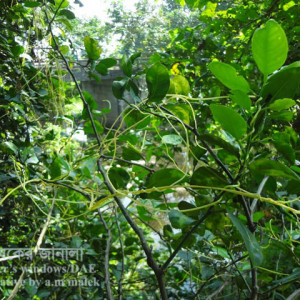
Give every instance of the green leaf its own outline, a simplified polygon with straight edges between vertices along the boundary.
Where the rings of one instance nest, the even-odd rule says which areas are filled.
[[[101,83],[102,82],[101,77],[100,77],[94,73],[89,72],[91,73],[89,73],[89,78],[92,79],[93,79],[99,83]]]
[[[84,133],[87,134],[95,134],[91,121],[87,121],[84,126]],[[102,134],[104,132],[104,128],[103,127],[99,122],[100,121],[94,120],[94,123],[98,134]]]
[[[294,269],[292,273],[288,276],[286,276],[273,282],[274,286],[277,287],[279,285],[283,285],[288,283],[292,281],[300,278],[300,268],[298,267]]]
[[[39,290],[37,294],[38,297],[42,299],[44,298],[44,299],[51,295],[51,292],[46,290],[47,289],[41,289],[43,290]]]
[[[142,221],[143,220],[145,222],[151,221],[156,219],[154,218],[153,218],[149,212],[145,207],[141,206],[137,206],[137,210],[138,214]]]
[[[288,44],[286,36],[284,31],[280,25],[274,20],[269,20],[264,27],[257,29],[254,34],[251,43],[253,56],[256,63],[261,72],[265,75],[271,74],[282,66],[286,60],[288,51]]]
[[[98,106],[98,105],[90,93],[86,91],[81,92],[83,93],[84,98],[88,104],[90,108],[91,111],[96,110]]]
[[[245,93],[239,90],[234,90],[232,91],[232,95],[230,95],[230,97],[235,103],[248,110],[250,109],[251,105],[251,101],[248,95]]]
[[[118,189],[125,189],[130,179],[130,177],[126,170],[122,168],[114,167],[113,167],[109,169],[108,176],[111,182],[117,190]]]
[[[58,15],[60,16],[64,16],[68,19],[71,20],[75,19],[75,15],[72,11],[65,9],[63,9],[59,11]]]
[[[169,73],[166,67],[159,63],[157,63],[150,67],[147,72],[146,77],[147,85],[149,93],[148,100],[151,102],[159,102],[164,98],[167,93],[169,89],[170,84],[170,80]]]
[[[108,69],[105,64],[104,64],[101,62],[100,62],[95,66],[95,70],[102,75],[108,75]]]
[[[99,58],[102,51],[100,47],[99,49],[98,42],[92,38],[89,37],[85,37],[84,42],[85,49],[87,53],[89,59],[93,60],[97,60]]]
[[[120,80],[118,80],[113,82],[112,89],[114,96],[118,99],[123,99],[123,94],[128,83],[128,78],[124,78]]]
[[[39,161],[36,155],[34,155],[32,156],[25,161],[26,164],[37,164]]]
[[[214,251],[218,255],[227,259],[231,259],[226,249],[225,249],[221,247],[212,247],[212,251]]]
[[[25,280],[25,289],[28,294],[32,297],[37,293],[38,287],[35,280],[34,280],[30,278]]]
[[[196,221],[189,217],[177,210],[171,210],[169,213],[169,219],[173,228],[180,229],[182,229]]]
[[[289,122],[293,119],[293,112],[291,111],[282,111],[278,112],[275,112],[269,115],[269,118],[275,120],[279,120]]]
[[[265,85],[263,86],[261,95],[264,99],[270,102],[279,99],[289,98],[293,98],[299,89],[300,85],[300,61],[299,61],[282,68],[282,69],[269,77]]]
[[[121,68],[123,72],[126,76],[131,77],[132,73],[132,63],[130,58],[128,58],[125,54],[122,58],[121,63]]]
[[[70,247],[74,248],[78,248],[82,245],[82,241],[80,237],[76,236],[72,236],[72,241],[71,239]]]
[[[59,47],[59,48],[63,55],[66,55],[69,51],[69,47],[67,45],[63,45]]]
[[[16,156],[18,153],[18,149],[12,142],[6,141],[8,142],[4,142],[2,143],[0,148],[2,149],[0,150],[11,153],[13,152]]]
[[[183,182],[181,181],[185,178],[185,174],[177,169],[169,168],[165,168],[167,169],[162,169],[155,172],[151,174],[151,175],[148,179],[145,184],[147,188],[157,187],[168,186],[172,185],[175,183]]]
[[[61,164],[58,159],[55,159],[51,165],[49,169],[49,173],[51,177],[51,179],[54,179],[60,177],[62,173],[61,172]]]
[[[173,134],[169,135],[164,135],[162,138],[162,142],[166,144],[173,145],[178,145],[182,143],[182,139],[181,136],[175,135],[176,134]]]
[[[282,177],[296,180],[300,180],[299,176],[286,166],[276,161],[263,158],[264,159],[259,159],[251,163],[249,166],[250,171],[254,173],[254,174],[263,175],[267,175],[277,177]]]
[[[13,178],[12,176],[2,173],[0,173],[0,181],[1,185],[3,181],[4,182]]]
[[[227,64],[220,62],[213,62],[208,65],[208,69],[212,71],[212,72],[216,77],[219,80],[227,87],[232,90],[239,90],[245,93],[249,93],[250,89],[248,82],[241,75],[237,75],[235,68]]]
[[[253,216],[253,222],[257,222],[256,223],[262,218],[265,216],[264,212],[258,211],[260,212],[255,212]]]
[[[124,113],[124,120],[128,128],[129,127],[133,126],[137,129],[142,129],[146,127],[150,123],[151,119],[149,115],[145,114],[142,113],[137,110],[132,110],[128,113],[127,109]]]
[[[117,60],[112,58],[108,58],[100,60],[100,63],[104,64],[106,67],[106,68],[110,68],[117,65]]]
[[[69,2],[66,0],[55,0],[55,6],[56,8],[60,7],[60,9],[61,9],[65,8],[69,6]]]
[[[186,124],[190,125],[190,106],[187,104],[182,103],[178,104],[170,104],[164,105],[165,108],[170,111],[177,117]]]
[[[121,136],[120,134],[119,141],[125,142],[129,142],[132,145],[136,145],[138,142],[139,141],[137,136],[133,134],[124,134],[124,132]]]
[[[276,148],[277,152],[283,156],[285,158],[292,164],[296,163],[295,162],[295,152],[293,148],[290,143],[290,138],[289,134],[281,132],[273,135],[273,142]]]
[[[224,175],[213,169],[209,167],[199,167],[193,174],[190,180],[190,184],[193,185],[204,186],[208,186],[213,187],[211,186],[219,187],[221,186],[228,185],[228,183]]]
[[[241,156],[239,154],[239,149],[229,143],[221,138],[212,134],[201,134],[200,137],[200,139],[202,139],[208,142],[209,144],[214,145],[221,147],[230,153],[237,157]]]
[[[183,210],[192,209],[196,208],[196,206],[186,201],[180,201],[178,204],[178,209],[182,211]],[[185,212],[181,212],[184,214],[188,216],[188,217],[197,218],[200,212],[198,211],[200,210],[194,210],[196,211]]]
[[[139,160],[143,158],[140,152],[139,152],[135,149],[132,147],[124,147],[122,151],[122,155],[123,159],[128,160]]]
[[[167,93],[170,94],[188,95],[190,91],[190,86],[188,80],[184,77],[180,75],[175,75],[174,77],[170,79],[170,85],[169,89]]]
[[[245,120],[234,110],[231,108],[222,105],[212,104],[210,106],[213,116],[215,120],[216,121],[220,123],[224,130],[231,134],[231,135],[237,139],[241,139],[243,137],[247,130],[247,124]]]
[[[11,49],[12,54],[13,52],[14,57],[17,57],[24,53],[24,47],[23,47],[19,45],[15,45],[17,46],[13,46]]]
[[[41,6],[42,3],[34,1],[25,1],[24,4],[24,6],[30,8],[34,8],[40,6]]]
[[[208,151],[204,148],[196,145],[191,145],[189,151],[189,157],[192,158],[193,158],[193,163],[194,167],[198,164],[198,160]]]
[[[287,98],[283,98],[285,99],[280,99],[276,100],[271,104],[270,104],[267,108],[272,110],[279,111],[289,108],[297,104],[296,103],[294,100]]]
[[[138,52],[136,53],[132,55],[131,55],[129,59],[130,59],[132,64],[136,61],[135,60],[141,56],[142,52]]]
[[[259,266],[262,264],[263,260],[263,255],[260,246],[257,241],[255,237],[243,223],[231,213],[232,212],[227,211],[230,218],[233,224],[237,229],[241,235],[244,241],[247,250],[248,250],[250,258],[254,266]]]

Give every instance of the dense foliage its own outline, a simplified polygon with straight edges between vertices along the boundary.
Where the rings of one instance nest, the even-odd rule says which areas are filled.
[[[300,150],[299,97],[300,93],[299,22],[300,8],[296,1],[217,1],[195,0],[166,1],[157,18],[153,15],[147,1],[139,1],[140,14],[124,13],[116,2],[109,13],[115,23],[99,28],[97,19],[90,21],[84,35],[67,0],[30,1],[5,0],[0,15],[0,121],[1,129],[0,152],[0,242],[0,288],[3,299],[295,299],[299,296],[300,260],[300,233],[298,217],[300,213]],[[98,43],[109,37],[97,38],[97,34],[107,34],[111,31],[122,37],[120,68],[124,76],[116,78],[112,86],[114,97],[128,104],[115,126],[108,129],[103,121],[109,109],[99,109],[97,101],[88,91],[82,90],[73,70],[79,49],[83,49],[87,60],[85,68],[96,84],[102,84],[100,79],[118,64],[115,58],[106,57]],[[56,249],[82,249],[83,258],[43,257],[43,248]],[[12,250],[25,249],[33,249],[33,258],[29,259]],[[76,140],[77,129],[82,129],[87,136],[87,141]],[[66,73],[72,78],[71,82],[64,81]],[[134,27],[139,21],[142,28]]]

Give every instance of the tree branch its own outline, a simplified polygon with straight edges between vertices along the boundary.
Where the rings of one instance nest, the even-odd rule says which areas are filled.
[[[103,216],[101,211],[99,207],[98,212],[98,213],[107,233],[108,237],[107,236],[105,255],[105,279],[107,295],[107,299],[109,300],[113,300],[114,298],[112,293],[110,281],[109,262],[110,255],[111,239],[112,239],[111,235],[111,231],[103,217]]]
[[[212,205],[207,211],[203,217],[199,220],[197,222],[191,229],[190,231],[185,234],[181,241],[161,268],[165,271],[169,265],[176,256],[180,250],[184,245],[187,240],[196,230],[209,215],[213,207]],[[216,199],[215,201],[217,201]]]
[[[82,191],[76,188],[61,182],[56,181],[52,181],[44,179],[40,179],[44,182],[51,185],[62,186],[67,188],[71,190],[73,190],[82,195],[86,198],[90,200],[91,200],[91,199],[89,194]]]
[[[63,60],[68,71],[72,78],[79,93],[81,99],[87,111],[90,120],[92,125],[93,130],[95,134],[99,146],[101,146],[101,140],[97,131],[93,117],[92,113],[88,104],[83,95],[82,91],[76,78],[70,67],[68,62],[64,55],[61,51],[58,44],[55,36],[53,33],[52,27],[48,16],[46,3],[45,5],[45,13],[46,19],[49,25],[49,30],[52,38],[55,45],[55,49],[59,54]]]
[[[141,243],[141,245],[146,255],[147,259],[147,263],[154,272],[159,286],[161,297],[162,300],[168,299],[167,293],[166,291],[164,277],[164,273],[162,269],[158,266],[154,258],[152,253],[152,249],[149,247],[144,235],[139,227],[135,223],[130,216],[119,198],[120,197],[115,196],[114,198],[122,213],[129,224],[134,231],[137,235]],[[103,178],[105,184],[111,194],[115,193],[114,189],[111,185],[109,181],[106,173],[101,164],[100,160],[97,161],[99,171]]]
[[[114,207],[114,211],[116,222],[117,227],[119,235],[119,240],[121,251],[122,256],[121,265],[121,273],[120,278],[118,284],[118,300],[121,300],[122,298],[122,293],[123,295],[122,289],[124,273],[124,260],[125,256],[124,253],[124,249],[122,239],[122,234],[118,219],[117,211],[116,207]]]
[[[35,247],[33,251],[33,256],[34,258],[37,254],[40,247],[42,243],[47,230],[50,223],[51,217],[53,210],[55,202],[55,195],[54,195],[50,209],[45,223],[42,230]],[[10,300],[14,299],[17,294],[20,287],[22,283],[24,277],[26,273],[26,269],[24,269],[21,274],[13,290],[8,299],[9,300]]]
[[[151,173],[155,172],[154,171],[154,169],[152,169],[144,165],[134,162],[123,159],[116,157],[109,156],[103,155],[101,155],[102,158],[115,160],[126,163],[130,165],[135,165],[141,167],[145,169]]]
[[[197,291],[195,295],[194,299],[198,296],[199,296],[201,292],[207,283],[222,271],[227,269],[227,268],[240,261],[249,256],[247,255],[245,255],[233,261],[229,264],[221,268],[209,277],[206,280],[200,287]]]
[[[234,178],[231,173],[223,163],[213,151],[209,145],[202,139],[200,134],[195,127],[193,127],[178,119],[172,112],[167,109],[163,107],[160,107],[161,109],[169,114],[174,117],[174,120],[178,123],[182,125],[187,129],[194,133],[194,134],[211,155],[215,161],[227,175],[229,179],[231,184],[235,184],[237,182]],[[248,225],[251,232],[254,232],[256,228],[251,218],[250,212],[246,201],[244,197],[245,196],[239,196],[239,199],[243,207],[247,220]],[[147,112],[159,117],[166,119],[166,117],[160,115],[152,112]]]
[[[298,289],[294,291],[290,296],[285,299],[287,300],[294,300],[298,298],[299,295],[300,297],[300,289]]]
[[[144,236],[142,232],[137,225],[136,225],[127,212],[121,201],[118,197],[114,197],[114,198],[126,220],[138,236],[141,243],[143,249],[147,257],[147,262],[149,266],[154,272],[158,282],[161,295],[163,300],[168,299],[167,293],[166,291],[163,273],[156,263],[152,255],[152,251],[148,245]],[[101,147],[101,141],[96,129],[92,114],[89,106],[84,97],[80,87],[77,80],[68,63],[64,55],[60,50],[57,42],[52,30],[51,23],[49,29],[54,42],[56,51],[58,51],[64,62],[68,71],[75,83],[77,89],[86,109],[94,131],[99,146]],[[110,184],[106,173],[101,164],[99,159],[97,163],[99,171],[103,178],[106,186],[111,194],[114,194],[114,189]],[[45,12],[47,21],[49,24],[49,18],[47,12],[47,6]]]

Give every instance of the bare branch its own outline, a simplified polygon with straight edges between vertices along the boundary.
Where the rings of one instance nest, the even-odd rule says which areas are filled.
[[[182,247],[183,247],[187,240],[196,230],[203,222],[209,215],[213,207],[212,205],[207,211],[203,217],[199,220],[197,222],[192,228],[190,231],[188,231],[182,239],[181,241],[173,252],[167,260],[162,267],[162,270],[166,270],[169,265],[171,262],[176,256]],[[216,199],[215,201],[217,201]]]
[[[298,289],[294,291],[290,296],[285,299],[287,300],[293,300],[298,299],[298,296],[300,296],[300,289]]]
[[[115,160],[126,163],[130,165],[135,165],[143,168],[152,173],[154,172],[154,169],[152,169],[144,165],[131,161],[130,161],[116,157],[109,156],[103,155],[101,155],[102,158]]]
[[[119,240],[121,251],[122,256],[121,261],[121,273],[120,278],[118,282],[118,300],[121,300],[122,298],[122,289],[124,273],[124,259],[125,257],[123,244],[122,239],[122,234],[118,219],[117,211],[116,207],[114,207],[114,211],[116,223],[119,235]]]
[[[107,223],[104,218],[100,209],[99,207],[98,212],[98,213],[103,224],[107,233],[106,247],[105,254],[105,281],[106,285],[107,297],[108,300],[112,300],[114,299],[111,288],[110,279],[109,265],[110,253],[111,241],[112,237],[111,235],[111,231],[107,224]]]
[[[99,146],[101,146],[101,140],[96,128],[92,113],[88,104],[83,95],[82,91],[76,78],[70,67],[68,62],[64,55],[61,51],[58,44],[55,36],[53,33],[52,27],[48,16],[46,3],[45,6],[45,13],[46,19],[49,25],[49,30],[55,46],[55,49],[59,54],[63,60],[67,69],[73,80],[79,93],[81,99],[84,105],[87,110],[88,115],[92,125],[93,130],[95,134]]]
[[[211,279],[212,279],[216,276],[222,271],[227,269],[229,267],[244,259],[248,257],[248,255],[245,255],[233,261],[229,264],[221,268],[209,277],[206,280],[200,287],[197,291],[195,295],[194,299],[198,296],[199,296],[201,292]]]
[[[141,245],[145,253],[147,258],[147,262],[149,266],[154,272],[159,285],[161,297],[164,300],[168,298],[165,286],[163,270],[158,266],[154,258],[152,253],[152,249],[149,247],[145,237],[141,229],[137,226],[128,213],[126,209],[123,204],[119,198],[115,196],[114,198],[122,213],[129,224],[134,231],[137,235],[141,243]],[[111,194],[114,194],[115,192],[109,181],[106,173],[101,164],[100,160],[98,160],[98,168],[103,178],[104,182],[108,189]]]
[[[51,206],[49,212],[47,216],[47,219],[44,225],[40,235],[38,239],[37,243],[33,251],[33,256],[34,258],[37,254],[40,247],[42,243],[47,230],[50,223],[51,217],[53,210],[55,202],[55,195],[54,195]],[[22,283],[24,277],[26,273],[26,270],[24,269],[17,282],[13,290],[8,299],[9,300],[10,300],[14,299],[17,294],[20,287]]]

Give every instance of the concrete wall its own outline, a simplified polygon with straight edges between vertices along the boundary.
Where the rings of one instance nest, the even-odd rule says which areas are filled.
[[[112,86],[113,82],[117,77],[124,76],[122,72],[119,67],[109,71],[109,75],[105,76],[101,76],[101,83],[98,82],[89,78],[87,73],[81,65],[85,65],[87,61],[80,61],[80,65],[76,66],[72,70],[76,78],[80,83],[82,90],[89,92],[93,96],[94,100],[98,103],[98,110],[101,110],[103,108],[111,108],[111,113],[106,114],[104,118],[99,121],[106,127],[111,127],[115,121],[124,109],[126,107],[126,103],[123,101],[115,98],[112,92]],[[72,81],[71,77],[68,73],[65,77],[65,81]],[[119,121],[116,125],[120,124]]]
[[[111,127],[115,121],[124,109],[126,105],[124,101],[115,98],[112,92],[112,87],[113,79],[109,79],[103,80],[100,84],[95,81],[81,81],[81,86],[82,90],[89,92],[97,103],[98,105],[98,110],[105,108],[110,108],[111,112],[105,115],[104,119],[101,119],[101,123],[106,127]],[[120,124],[119,120],[116,126]]]

